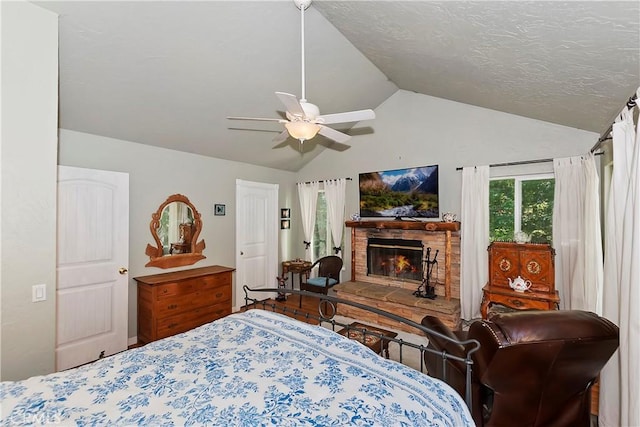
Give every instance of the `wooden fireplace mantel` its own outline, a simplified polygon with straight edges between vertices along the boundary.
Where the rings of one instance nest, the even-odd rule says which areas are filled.
[[[410,230],[441,231],[460,231],[460,222],[426,221],[396,220],[372,220],[370,221],[346,221],[346,227],[357,228],[395,229]]]
[[[458,232],[461,226],[460,222],[426,221],[396,220],[367,220],[363,221],[346,221],[344,226],[352,228],[351,239],[351,261],[352,281],[358,280],[355,273],[356,269],[356,256],[355,249],[356,229],[394,230],[411,231],[421,231],[429,233],[443,233],[445,237],[445,276],[444,280],[445,296],[446,300],[451,300],[451,285],[452,239],[452,233]]]

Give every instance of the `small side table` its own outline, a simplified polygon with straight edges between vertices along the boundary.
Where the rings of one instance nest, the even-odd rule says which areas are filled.
[[[286,281],[290,272],[292,279],[291,286],[293,290],[295,288],[294,281],[295,275],[298,274],[301,283],[302,278],[303,274],[307,280],[310,276],[309,268],[313,264],[309,261],[297,259],[296,260],[282,261],[282,273],[281,277]]]
[[[492,286],[488,284],[483,289],[483,298],[481,308],[481,314],[483,319],[487,319],[487,314],[489,307],[493,304],[501,304],[510,308],[518,310],[536,309],[539,310],[554,310],[558,309],[560,299],[557,291],[551,292],[538,292],[532,291],[518,292],[506,287],[498,286]]]
[[[358,322],[354,322],[347,327],[340,330],[338,333],[350,339],[361,342],[364,345],[376,353],[382,355],[384,352],[384,357],[388,359],[389,357],[389,352],[388,348],[389,344],[389,340],[384,338],[395,338],[398,333],[362,324]]]

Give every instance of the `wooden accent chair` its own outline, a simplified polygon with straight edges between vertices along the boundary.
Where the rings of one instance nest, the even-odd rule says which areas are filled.
[[[324,294],[327,295],[329,289],[340,282],[340,272],[343,266],[343,261],[340,257],[333,255],[323,257],[317,260],[309,267],[300,272],[300,278],[301,276],[300,290]],[[305,281],[302,279],[304,276],[304,272],[313,270],[318,265],[318,273],[317,277],[309,278]],[[302,304],[302,295],[300,295],[299,308]]]
[[[472,375],[473,417],[478,426],[526,426],[539,427],[590,426],[590,391],[600,371],[619,346],[619,329],[614,323],[591,312],[576,310],[549,311],[525,311],[492,315],[489,319],[473,322],[467,333],[450,331],[437,317],[427,316],[421,321],[422,325],[451,338],[477,339],[480,343],[480,349],[472,355],[473,365]],[[459,361],[451,360],[444,364],[439,356],[425,352],[424,360],[430,376],[442,378],[446,375],[448,381],[463,397],[465,392],[464,371]],[[429,337],[429,347],[458,356],[463,355],[463,348],[442,339],[434,334]]]

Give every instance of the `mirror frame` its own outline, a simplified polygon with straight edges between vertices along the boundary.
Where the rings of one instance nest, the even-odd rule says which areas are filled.
[[[194,264],[199,261],[206,258],[202,253],[205,247],[205,240],[197,241],[202,228],[201,214],[196,209],[186,196],[179,194],[175,194],[168,197],[160,206],[156,212],[152,214],[152,219],[150,223],[150,227],[151,233],[156,243],[155,247],[147,243],[145,254],[150,257],[150,261],[144,267],[150,267],[169,268],[190,265]],[[166,206],[174,202],[181,202],[186,204],[192,211],[194,219],[194,225],[195,229],[191,241],[191,252],[187,253],[170,255],[164,255],[162,243],[157,232],[160,226],[160,221],[162,213]]]

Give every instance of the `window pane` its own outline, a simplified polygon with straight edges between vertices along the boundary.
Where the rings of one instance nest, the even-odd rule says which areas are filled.
[[[521,230],[525,232],[531,236],[531,241],[540,243],[552,241],[552,221],[554,190],[554,179],[543,179],[522,181],[522,211]]]
[[[490,239],[493,241],[497,240],[510,241],[513,239],[514,231],[514,209],[515,179],[503,179],[501,180],[494,180],[490,181],[490,199],[489,203],[490,219]]]
[[[313,243],[313,255],[315,259],[328,255],[328,249],[330,242],[327,241],[327,208],[325,195],[323,191],[320,191],[318,195],[316,210],[316,221],[312,243]]]

